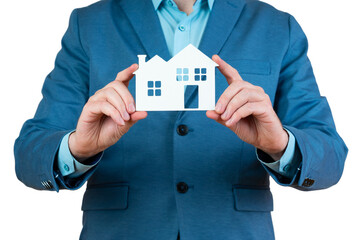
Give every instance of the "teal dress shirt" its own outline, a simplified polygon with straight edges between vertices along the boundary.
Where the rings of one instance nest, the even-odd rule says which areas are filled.
[[[187,14],[179,10],[176,4],[173,0],[152,0],[155,9],[159,18],[168,49],[171,55],[175,55],[190,43],[198,48],[215,0],[197,0],[193,6],[193,12],[187,16]],[[260,162],[281,175],[292,179],[301,161],[296,147],[296,141],[294,136],[289,130],[285,129],[289,136],[289,141],[285,152],[280,160],[274,161],[267,155],[259,150],[257,150],[257,157]],[[86,165],[79,162],[73,157],[69,149],[68,142],[68,138],[72,131],[66,135],[62,139],[58,153],[57,164],[61,174],[65,177],[75,178],[80,176],[96,165],[101,160],[102,152],[88,161]]]

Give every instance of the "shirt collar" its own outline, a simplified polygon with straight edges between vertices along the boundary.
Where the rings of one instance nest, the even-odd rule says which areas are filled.
[[[166,0],[152,0],[155,10],[157,11],[162,2]],[[207,0],[208,3],[208,6],[211,11],[215,0]],[[202,0],[202,1],[206,1],[206,0]],[[200,0],[196,0],[198,1]]]

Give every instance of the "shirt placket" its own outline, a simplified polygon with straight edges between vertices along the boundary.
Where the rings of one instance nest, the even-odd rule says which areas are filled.
[[[198,14],[201,2],[201,1],[198,0],[193,7],[193,12],[188,16],[184,13],[179,11],[177,7],[177,9],[180,15],[179,16],[180,21],[179,22],[175,30],[174,37],[174,55],[175,55],[189,44],[191,43],[191,37],[190,39],[191,29],[191,23],[194,17]]]

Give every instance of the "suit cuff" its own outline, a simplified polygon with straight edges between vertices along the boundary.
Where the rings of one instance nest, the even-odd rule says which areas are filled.
[[[289,130],[285,129],[287,132],[289,136],[289,140],[285,151],[283,155],[280,160],[276,161],[273,161],[273,160],[269,155],[258,149],[256,149],[256,152],[258,160],[263,164],[277,173],[285,177],[292,179],[295,175],[298,167],[300,163],[300,159],[296,153],[296,140],[294,136]]]
[[[101,159],[103,154],[103,152],[100,153],[92,157],[89,160],[85,161],[89,163],[90,164],[85,164],[81,163],[75,159],[71,153],[69,148],[68,141],[70,135],[73,131],[64,136],[61,142],[59,149],[57,158],[57,162],[58,168],[63,177],[76,178],[82,175],[98,164],[98,163]]]

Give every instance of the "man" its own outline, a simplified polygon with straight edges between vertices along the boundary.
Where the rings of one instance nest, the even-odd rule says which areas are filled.
[[[84,214],[81,239],[274,239],[271,217],[273,202],[269,187],[269,174],[279,184],[305,190],[315,190],[329,187],[339,182],[348,150],[337,133],[326,99],[320,96],[307,54],[307,40],[302,30],[293,17],[258,1],[242,0],[219,0],[175,1],[105,0],[72,13],[69,26],[62,43],[62,49],[57,57],[55,69],[48,75],[43,88],[43,98],[34,118],[26,122],[15,144],[16,171],[19,179],[31,188],[47,190],[78,189],[88,180],[82,207]],[[137,68],[137,54],[146,54],[150,58],[157,54],[167,60],[191,42],[219,65],[216,75],[216,109],[212,112],[136,112],[133,73]],[[196,97],[192,92],[186,91],[186,104],[191,104]]]

